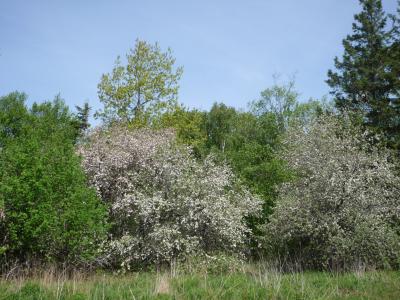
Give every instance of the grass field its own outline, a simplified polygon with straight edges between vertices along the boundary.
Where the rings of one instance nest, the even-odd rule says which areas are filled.
[[[359,272],[340,274],[311,272],[284,274],[270,271],[262,272],[234,272],[220,275],[207,273],[175,274],[168,272],[152,272],[134,273],[127,275],[113,275],[109,274],[93,275],[87,277],[77,274],[68,279],[62,276],[57,276],[45,273],[40,276],[7,280],[0,280],[0,299],[121,299],[400,299],[400,272],[390,271]]]

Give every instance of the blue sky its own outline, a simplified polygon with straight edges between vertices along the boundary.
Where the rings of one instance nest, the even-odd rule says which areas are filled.
[[[171,47],[179,65],[185,67],[181,85],[179,101],[190,107],[208,109],[216,100],[243,109],[249,101],[256,99],[261,91],[273,83],[272,75],[278,72],[283,80],[296,73],[296,85],[303,101],[311,97],[319,98],[330,92],[325,82],[327,70],[333,66],[333,57],[342,53],[341,41],[351,30],[354,14],[360,10],[357,0],[203,0],[199,1],[183,0],[119,1],[85,0],[44,1],[0,0],[0,96],[15,90],[24,91],[29,95],[29,102],[50,100],[59,92],[69,105],[82,104],[86,99],[96,109],[101,107],[97,97],[97,87],[101,74],[111,71],[117,55],[124,56],[138,38],[151,42],[158,41],[162,49]],[[384,7],[387,12],[396,12],[396,0],[383,0]]]

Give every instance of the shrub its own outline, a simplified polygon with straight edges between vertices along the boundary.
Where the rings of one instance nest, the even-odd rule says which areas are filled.
[[[67,262],[71,264],[77,264],[85,262],[93,257],[97,250],[97,243],[105,237],[106,229],[105,221],[107,210],[105,206],[97,197],[95,190],[87,186],[87,181],[74,147],[75,131],[73,127],[72,117],[67,108],[59,98],[52,103],[48,102],[40,105],[34,104],[30,111],[25,108],[24,122],[20,122],[19,130],[11,130],[6,122],[1,123],[4,132],[10,133],[6,139],[2,139],[2,146],[0,154],[0,203],[4,203],[3,220],[0,225],[0,229],[3,233],[1,242],[8,258],[18,259],[22,262],[29,260],[60,262]],[[3,97],[0,102],[10,99]]]
[[[358,264],[376,267],[395,266],[399,261],[399,236],[396,232],[400,215],[400,180],[394,172],[394,166],[390,161],[390,153],[368,142],[368,134],[358,129],[353,129],[345,122],[330,116],[323,116],[305,129],[298,127],[290,129],[285,140],[287,147],[286,158],[289,164],[298,173],[298,179],[282,187],[277,205],[266,228],[267,236],[267,247],[271,255],[276,254],[287,260],[296,260],[306,267],[346,269]]]
[[[258,212],[260,208],[260,201],[254,197],[237,183],[230,169],[225,165],[217,165],[210,156],[202,162],[196,161],[189,148],[177,145],[173,133],[169,131],[156,132],[147,130],[130,131],[122,127],[115,127],[107,131],[98,130],[91,135],[89,144],[82,146],[80,152],[83,157],[83,165],[92,183],[103,200],[111,205],[110,215],[114,224],[110,241],[105,247],[109,260],[113,263],[127,268],[154,263],[168,262],[175,259],[183,259],[189,255],[219,251],[243,253],[250,233],[243,218]]]

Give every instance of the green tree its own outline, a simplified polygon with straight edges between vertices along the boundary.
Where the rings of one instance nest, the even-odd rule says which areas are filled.
[[[400,79],[399,72],[400,62],[396,40],[396,28],[388,23],[389,19],[383,10],[381,0],[360,0],[362,11],[355,16],[355,23],[353,23],[353,33],[343,40],[344,52],[342,59],[335,58],[335,65],[336,71],[329,70],[327,83],[332,88],[331,92],[334,96],[336,106],[341,110],[351,111],[360,115],[366,126],[384,133],[392,147],[400,137],[399,132],[396,128],[398,122],[399,110],[397,105],[400,86]]]
[[[333,105],[324,96],[321,100],[311,99],[305,102],[299,102],[299,94],[295,88],[295,81],[292,79],[286,83],[278,83],[276,74],[274,77],[275,82],[273,86],[262,91],[260,99],[250,102],[249,105],[250,111],[255,115],[259,117],[264,117],[268,114],[270,122],[274,118],[277,127],[282,135],[290,126],[297,125],[306,126],[320,115],[326,112],[333,112]]]
[[[21,105],[25,99],[19,94],[12,94],[1,99],[0,103],[14,102],[14,108],[9,108],[6,121],[24,115],[18,134],[13,134],[1,150],[0,157],[0,200],[4,205],[3,233],[5,237],[4,244],[7,248],[7,256],[24,261],[31,259],[38,260],[49,260],[59,262],[67,261],[73,264],[78,264],[92,258],[97,248],[96,244],[105,237],[106,229],[106,208],[97,197],[94,190],[87,187],[86,178],[80,164],[80,159],[75,152],[74,145],[76,134],[76,130],[73,125],[74,118],[59,96],[52,102],[46,102],[42,104],[34,104],[30,110]]]
[[[170,49],[163,53],[157,43],[153,45],[143,41],[137,40],[135,47],[126,55],[127,65],[122,65],[119,56],[111,73],[103,75],[98,86],[98,92],[100,100],[104,105],[104,109],[95,114],[100,117],[106,122],[120,121],[125,122],[130,122],[135,118],[140,117],[148,106],[155,105],[160,102],[172,102],[176,100],[179,87],[178,82],[181,77],[183,71],[182,67],[174,68],[175,60]]]
[[[391,137],[390,142],[391,146],[396,149],[400,149],[400,91],[400,83],[399,85],[400,77],[400,14],[400,0],[398,2],[397,16],[394,17],[395,21],[395,28],[394,35],[395,37],[394,42],[389,49],[390,67],[391,72],[396,79],[397,75],[397,83],[396,88],[392,92],[392,125],[387,130],[387,136]]]
[[[282,85],[276,84],[262,92],[262,97],[257,101],[250,103],[250,112],[236,112],[235,116],[230,119],[230,130],[225,138],[228,142],[225,152],[226,157],[232,166],[234,171],[249,188],[254,193],[258,194],[264,201],[262,218],[251,218],[250,223],[254,233],[263,234],[258,229],[260,224],[266,223],[275,205],[278,194],[278,187],[284,183],[292,180],[294,174],[287,166],[285,161],[282,157],[283,146],[282,139],[286,131],[294,125],[299,125],[303,128],[308,127],[317,117],[330,109],[329,102],[313,100],[302,103],[298,103],[298,95],[294,86],[294,80]]]
[[[214,103],[214,104],[207,116],[205,123],[206,128],[207,132],[208,147],[211,148],[215,147],[223,153],[224,153],[230,133],[233,131],[234,125],[234,119],[237,113],[235,109],[231,107],[229,107],[222,103]]]
[[[281,133],[277,124],[276,115],[271,113],[258,116],[244,112],[237,115],[232,123],[234,128],[228,136],[229,146],[226,150],[226,157],[232,166],[234,171],[249,188],[255,193],[262,197],[264,201],[262,218],[256,222],[263,223],[271,212],[273,206],[277,195],[277,186],[289,178],[284,162],[279,156],[281,144]]]
[[[26,95],[18,92],[14,92],[6,96],[0,97],[0,155],[6,146],[7,142],[11,139],[17,136],[21,133],[23,125],[26,121],[28,112],[25,106]],[[1,222],[5,220],[4,206],[4,199],[0,198],[0,235],[4,239],[0,238],[0,246],[2,242],[4,243],[5,236],[4,229]]]
[[[290,175],[285,167],[284,161],[279,158],[281,130],[278,125],[278,115],[274,112],[268,112],[257,114],[246,112],[240,112],[233,108],[220,103],[220,104],[215,103],[205,119],[205,126],[207,133],[207,137],[206,148],[218,155],[220,159],[229,162],[234,172],[247,187],[254,193],[260,196],[263,200],[263,210],[260,218],[253,217],[248,220],[253,231],[256,234],[261,233],[257,230],[258,224],[266,222],[274,204],[276,196],[277,186],[288,179]]]
[[[271,113],[275,115],[278,127],[283,132],[289,125],[289,121],[298,102],[298,98],[299,94],[295,89],[295,81],[291,80],[287,83],[282,84],[278,84],[277,80],[277,76],[275,74],[274,78],[275,84],[270,88],[268,88],[261,92],[261,97],[259,100],[253,101],[250,105],[252,112],[258,115],[262,115],[267,113]]]
[[[0,97],[0,149],[5,146],[8,140],[20,134],[23,126],[27,119],[28,112],[25,106],[26,96],[24,93],[14,92],[6,96]]]
[[[297,103],[294,110],[291,114],[290,120],[291,126],[301,126],[304,128],[308,127],[315,120],[322,115],[327,114],[335,114],[334,103],[326,99],[324,96],[321,100],[313,99],[312,98],[305,102]]]
[[[78,131],[82,134],[88,129],[90,128],[89,118],[90,116],[91,107],[90,107],[88,102],[85,102],[83,106],[75,106],[77,113],[76,118],[77,116],[77,122],[76,126]]]
[[[177,141],[184,144],[191,146],[197,158],[205,157],[205,154],[208,153],[206,149],[207,135],[205,127],[205,121],[207,114],[204,112],[194,109],[190,110],[180,105],[175,105],[169,110],[156,115],[153,119],[151,123],[152,128],[157,129],[173,128],[176,132]]]

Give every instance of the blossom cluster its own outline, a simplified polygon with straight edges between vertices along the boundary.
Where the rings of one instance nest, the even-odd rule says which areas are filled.
[[[372,135],[346,125],[346,120],[339,120],[331,116],[323,116],[306,128],[298,127],[290,129],[285,139],[287,148],[286,157],[290,167],[298,173],[298,179],[282,187],[277,205],[266,228],[269,251],[277,251],[284,257],[299,260],[308,267],[327,268],[348,268],[360,263],[371,266],[387,266],[399,260],[399,236],[396,232],[400,223],[400,178],[396,175],[389,152],[370,143]]]
[[[261,202],[240,185],[227,165],[217,164],[211,155],[203,161],[197,161],[192,154],[190,148],[176,144],[174,132],[168,131],[134,130],[123,127],[115,127],[107,130],[98,129],[90,135],[88,143],[80,147],[79,151],[83,159],[82,163],[92,185],[103,200],[110,205],[110,215],[114,226],[110,239],[105,248],[109,260],[126,268],[147,263],[160,263],[183,258],[193,254],[209,253],[220,251],[243,253],[251,232],[246,225],[245,218],[251,215],[256,215],[261,210]]]

